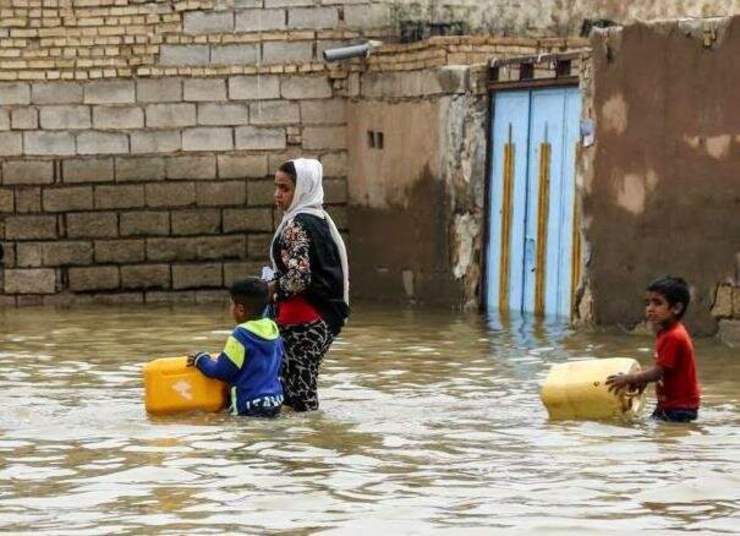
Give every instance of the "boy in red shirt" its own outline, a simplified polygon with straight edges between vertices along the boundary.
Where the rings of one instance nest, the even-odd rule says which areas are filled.
[[[626,388],[643,390],[648,383],[656,381],[657,406],[652,416],[656,419],[673,422],[688,422],[697,419],[700,400],[700,389],[697,379],[695,358],[692,340],[680,320],[683,316],[689,304],[690,295],[687,283],[681,278],[667,276],[655,281],[647,288],[646,303],[646,317],[656,333],[655,364],[650,368],[640,373],[609,376],[606,381],[611,391],[618,392]]]

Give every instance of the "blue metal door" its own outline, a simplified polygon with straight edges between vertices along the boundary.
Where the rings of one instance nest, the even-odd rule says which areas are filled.
[[[575,148],[578,138],[581,98],[577,87],[497,92],[494,97],[492,129],[489,235],[487,266],[487,301],[489,310],[533,312],[539,315],[554,314],[569,316],[575,272],[579,265],[579,246],[574,228],[574,190]]]

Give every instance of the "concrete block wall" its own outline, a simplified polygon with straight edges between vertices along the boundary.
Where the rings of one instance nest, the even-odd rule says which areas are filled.
[[[238,277],[257,273],[267,261],[267,248],[278,217],[272,203],[273,173],[282,161],[300,155],[320,157],[324,164],[328,207],[341,229],[346,229],[346,124],[344,80],[317,73],[303,75],[255,75],[137,78],[75,82],[0,82],[0,104],[6,117],[38,118],[34,121],[0,123],[5,141],[0,161],[0,243],[3,249],[2,290],[4,303],[26,304],[101,301],[150,302],[215,299],[224,294],[214,293]]]

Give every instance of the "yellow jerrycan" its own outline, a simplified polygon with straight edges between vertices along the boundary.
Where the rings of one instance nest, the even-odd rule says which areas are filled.
[[[572,419],[593,420],[612,419],[631,420],[639,416],[645,405],[645,393],[640,393],[622,391],[619,395],[609,392],[608,387],[605,383],[608,376],[621,373],[625,374],[639,372],[640,366],[636,360],[629,358],[607,358],[563,363],[552,366],[541,391],[541,398],[552,420],[568,420]]]
[[[187,367],[187,356],[154,359],[143,367],[143,374],[145,390],[145,406],[148,413],[155,415],[170,415],[183,412],[196,411],[216,412],[222,409],[226,404],[228,387],[224,382],[206,377],[196,367]]]

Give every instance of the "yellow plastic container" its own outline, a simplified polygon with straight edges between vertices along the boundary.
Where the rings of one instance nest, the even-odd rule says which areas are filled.
[[[636,360],[628,358],[610,358],[571,362],[553,365],[542,388],[541,398],[548,411],[550,419],[555,420],[577,419],[590,420],[612,419],[631,420],[639,416],[645,405],[645,394],[629,393],[622,391],[619,396],[611,393],[605,383],[608,376],[622,373],[626,374],[640,371],[640,365]]]
[[[187,357],[162,358],[156,359],[146,364],[143,369],[143,373],[145,389],[145,404],[147,412],[156,415],[168,415],[185,412],[194,411],[216,412],[222,409],[226,404],[227,398],[227,386],[224,382],[206,377],[196,367],[187,367]]]

